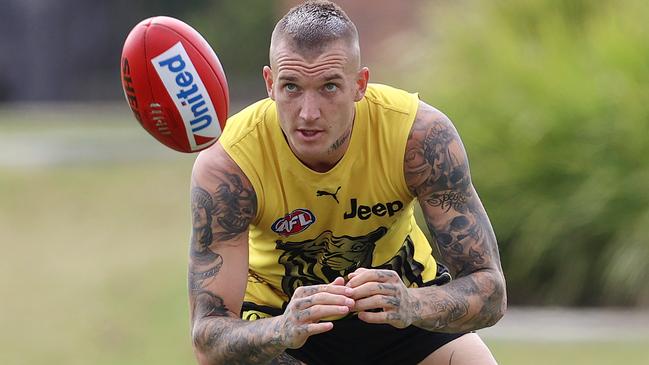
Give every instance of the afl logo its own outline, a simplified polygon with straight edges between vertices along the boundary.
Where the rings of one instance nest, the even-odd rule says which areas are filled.
[[[302,232],[315,222],[315,217],[313,213],[307,209],[300,208],[295,210],[283,217],[275,221],[271,227],[273,231],[285,237]]]

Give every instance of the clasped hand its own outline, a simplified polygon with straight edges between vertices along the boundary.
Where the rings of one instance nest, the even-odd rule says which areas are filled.
[[[409,290],[395,271],[389,270],[359,268],[348,276],[347,287],[352,288],[351,298],[355,300],[354,310],[358,313],[358,318],[368,323],[380,323],[389,324],[397,328],[405,328],[412,324],[416,304]]]
[[[333,323],[326,320],[332,317],[341,317],[352,311],[357,312],[360,319],[368,323],[380,323],[389,324],[397,328],[404,328],[412,324],[415,305],[408,289],[395,271],[359,268],[354,272],[349,274],[347,284],[341,276],[329,284],[316,285],[300,287],[296,289],[283,315],[275,317],[280,323],[282,341],[288,348],[299,348],[304,344],[309,336],[329,331],[333,328]]]

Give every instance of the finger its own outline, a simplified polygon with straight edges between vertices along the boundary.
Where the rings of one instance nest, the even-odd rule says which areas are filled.
[[[400,280],[398,276],[395,271],[389,270],[380,270],[373,269],[369,270],[365,270],[355,275],[347,282],[346,286],[349,287],[354,288],[368,282],[394,282]]]
[[[359,312],[364,311],[376,309],[390,310],[394,310],[400,306],[400,301],[398,297],[382,295],[375,295],[370,297],[359,300],[356,301],[354,308],[354,310]]]
[[[295,298],[301,298],[311,296],[321,292],[324,292],[332,294],[343,295],[348,296],[352,294],[352,290],[346,286],[342,285],[322,284],[323,285],[318,285],[299,287],[295,290],[294,295]]]
[[[294,304],[297,309],[306,309],[315,305],[334,305],[345,306],[351,308],[354,306],[355,302],[354,300],[342,295],[337,295],[324,292],[321,292],[311,296],[304,298],[294,299],[295,304]]]
[[[337,277],[334,281],[329,284],[329,285],[333,285],[344,286],[345,282],[344,278],[340,277]]]
[[[346,306],[318,305],[315,305],[307,309],[299,311],[295,314],[296,319],[302,323],[317,322],[323,319],[336,316],[345,315],[350,312],[350,308]]]
[[[395,284],[387,283],[368,282],[354,288],[350,297],[351,298],[356,300],[380,294],[389,295],[396,295],[398,289]]]
[[[367,323],[376,324],[389,324],[388,315],[389,312],[359,312],[358,314],[358,318],[363,321]]]
[[[365,271],[369,270],[365,268],[360,267],[362,268],[358,268],[353,272],[348,275],[348,279],[350,279]]]
[[[307,327],[307,333],[309,336],[318,334],[326,332],[332,329],[333,327],[333,323],[331,322],[319,322],[321,323],[316,323],[308,324]]]

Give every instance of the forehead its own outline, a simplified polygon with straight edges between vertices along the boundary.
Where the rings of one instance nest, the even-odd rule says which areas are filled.
[[[271,57],[272,67],[276,72],[277,77],[282,78],[296,78],[305,77],[328,78],[336,76],[342,77],[346,74],[356,71],[353,52],[345,42],[333,42],[324,46],[317,50],[305,51],[298,50],[286,42],[282,42],[273,49]]]

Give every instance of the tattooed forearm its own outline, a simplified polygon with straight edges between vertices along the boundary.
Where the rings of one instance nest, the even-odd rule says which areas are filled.
[[[420,306],[429,310],[418,326],[442,331],[476,329],[492,324],[503,314],[505,303],[505,287],[499,260],[496,239],[485,211],[472,185],[467,156],[461,141],[453,125],[443,114],[425,104],[421,104],[409,136],[404,163],[404,171],[409,189],[419,199],[428,227],[438,246],[441,260],[457,278],[442,287],[425,289],[428,296],[420,298]]]
[[[192,336],[195,347],[207,358],[216,363],[239,364],[267,364],[275,359],[277,364],[300,364],[300,362],[287,362],[291,358],[287,355],[276,359],[287,348],[281,345],[282,332],[278,322],[271,318],[252,321],[245,321],[235,317],[226,307],[222,298],[210,292],[200,291],[195,298]]]
[[[419,310],[414,313],[414,325],[433,331],[446,332],[460,332],[473,330],[493,325],[501,318],[505,304],[502,297],[504,289],[501,285],[502,281],[494,276],[500,276],[497,272],[484,271],[456,279],[447,284],[440,287],[432,287],[416,289],[420,292],[417,294]]]

